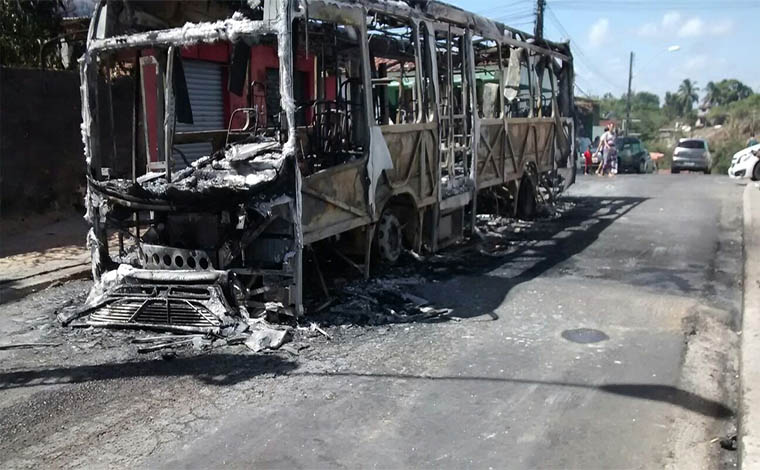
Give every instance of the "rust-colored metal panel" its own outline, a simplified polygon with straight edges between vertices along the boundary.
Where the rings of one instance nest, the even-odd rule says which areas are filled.
[[[538,171],[542,172],[553,170],[553,162],[555,146],[555,128],[556,124],[553,119],[544,118],[534,123],[536,130],[536,147],[538,158]]]
[[[413,194],[418,203],[422,206],[434,203],[437,195],[437,140],[435,123],[429,123],[404,126],[383,126],[382,131],[395,168],[385,171],[391,194],[409,193]]]
[[[478,188],[481,189],[496,185],[503,184],[506,180],[507,158],[504,122],[499,120],[498,122],[482,122],[480,128],[480,144],[478,148],[478,167],[477,171],[478,179]],[[511,161],[508,169],[514,171],[511,167]]]
[[[507,171],[507,181],[521,176],[524,169],[528,163],[534,163],[540,173],[553,169],[554,140],[555,126],[554,120],[549,119],[520,118],[508,120]],[[514,172],[508,171],[514,167]]]
[[[302,186],[302,205],[303,213],[302,220],[304,234],[320,232],[327,236],[331,235],[329,228],[333,227],[351,225],[352,220],[368,219],[369,215],[365,195],[365,173],[366,159],[356,161],[323,170],[304,178]]]

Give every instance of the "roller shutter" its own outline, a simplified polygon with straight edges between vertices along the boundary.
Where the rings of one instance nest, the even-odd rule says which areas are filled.
[[[184,70],[193,116],[193,124],[177,122],[175,132],[185,132],[226,129],[227,126],[224,121],[223,78],[222,67],[219,63],[183,59]],[[174,146],[184,153],[189,162],[210,154],[213,146],[209,143],[179,144]],[[182,168],[186,166],[180,154],[174,151],[175,168]]]

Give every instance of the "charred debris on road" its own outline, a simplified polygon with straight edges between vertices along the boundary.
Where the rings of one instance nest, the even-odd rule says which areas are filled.
[[[332,340],[336,333],[350,328],[367,328],[428,322],[460,321],[449,306],[433,305],[429,300],[414,293],[414,286],[427,282],[444,281],[452,276],[476,272],[481,266],[492,266],[524,244],[534,242],[533,235],[538,231],[554,231],[563,224],[561,217],[575,206],[573,202],[562,202],[533,222],[479,214],[474,235],[440,253],[422,256],[412,251],[406,251],[397,265],[382,267],[375,277],[364,280],[352,266],[334,254],[314,255],[307,265],[308,271],[322,281],[311,283],[305,294],[306,317],[295,317],[284,313],[281,305],[274,302],[255,316],[241,316],[232,311],[220,311],[226,322],[218,327],[196,330],[176,328],[166,323],[141,325],[129,324],[100,324],[92,316],[84,322],[82,304],[98,306],[99,300],[87,300],[83,297],[71,299],[57,310],[57,318],[63,324],[76,329],[104,326],[118,329],[143,330],[121,337],[137,345],[137,353],[158,353],[166,359],[172,359],[179,350],[207,351],[228,346],[244,345],[253,352],[281,350],[295,356],[308,347],[314,339]],[[329,277],[318,272],[318,264],[331,267]],[[89,292],[90,299],[95,291],[103,297],[104,290],[94,289]]]

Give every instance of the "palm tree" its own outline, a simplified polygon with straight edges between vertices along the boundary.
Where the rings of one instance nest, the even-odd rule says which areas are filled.
[[[696,86],[696,82],[693,82],[689,79],[684,79],[678,89],[677,94],[682,106],[682,114],[685,115],[692,111],[693,103],[697,101],[699,88]]]
[[[678,117],[681,113],[681,104],[678,97],[675,93],[666,92],[664,100],[663,108],[667,116],[671,119]]]
[[[708,107],[722,104],[721,103],[721,90],[714,82],[709,81],[705,88],[705,96],[703,100],[703,104]]]

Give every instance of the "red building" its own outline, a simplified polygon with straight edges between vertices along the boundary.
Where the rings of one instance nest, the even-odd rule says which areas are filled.
[[[176,132],[226,130],[230,124],[230,117],[235,109],[248,107],[251,102],[256,103],[263,119],[270,120],[279,114],[280,109],[279,96],[279,60],[275,46],[259,45],[251,47],[251,58],[245,87],[241,96],[228,91],[228,77],[233,44],[224,43],[186,47],[182,49],[181,56],[193,117],[193,124],[176,122]],[[294,58],[294,94],[297,106],[315,98],[316,73],[314,57],[300,54]],[[150,162],[158,163],[158,125],[155,112],[147,115]],[[211,153],[212,146],[211,142],[174,144],[191,161]],[[144,74],[145,89],[155,89],[156,75]],[[147,110],[156,109],[156,96],[147,93],[145,106]],[[244,116],[238,113],[232,126],[242,126]],[[299,118],[303,121],[310,116],[306,109]],[[175,155],[175,161],[178,166],[183,166],[182,159]],[[144,51],[143,56],[150,55],[149,51]],[[254,95],[249,101],[250,93]],[[334,87],[327,86],[329,91]],[[333,93],[327,92],[328,97]]]

